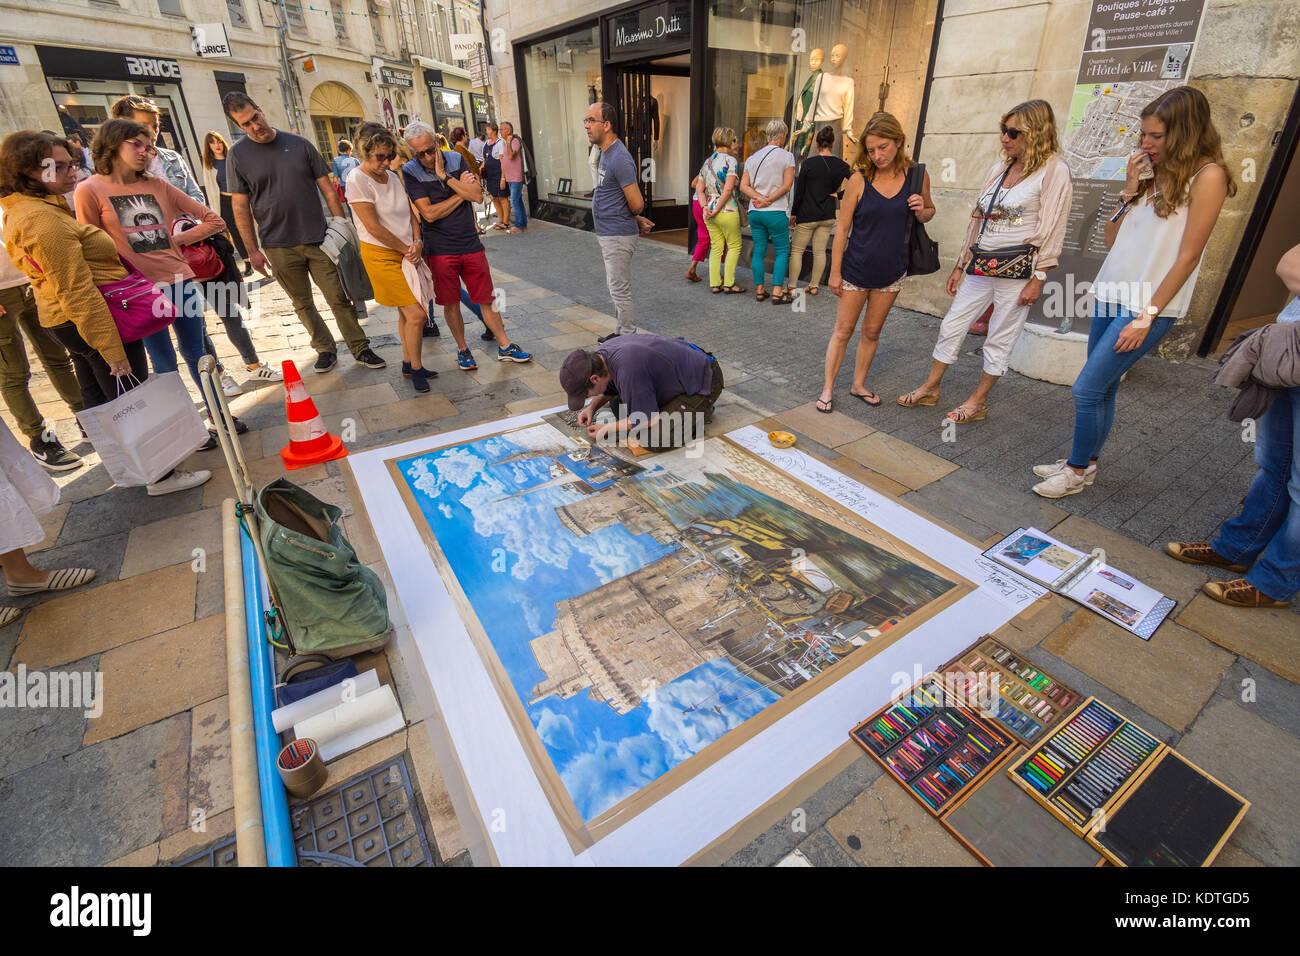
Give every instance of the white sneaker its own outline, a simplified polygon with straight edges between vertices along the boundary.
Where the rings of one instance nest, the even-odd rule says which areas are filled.
[[[250,371],[250,379],[259,382],[278,382],[283,380],[283,374],[281,370],[271,366],[263,361],[255,370]]]
[[[1033,491],[1042,497],[1055,499],[1079,493],[1086,487],[1087,481],[1086,476],[1075,473],[1072,469],[1065,467],[1045,480],[1033,486]]]
[[[224,372],[220,374],[220,382],[223,393],[227,396],[234,396],[242,393],[242,387],[227,373]]]
[[[1051,465],[1037,465],[1033,467],[1034,474],[1041,478],[1049,478],[1066,468],[1068,459],[1061,459]],[[1091,486],[1094,482],[1098,466],[1094,463],[1086,468],[1084,475],[1085,486]]]
[[[160,496],[197,487],[207,482],[211,477],[211,471],[201,469],[192,472],[177,470],[164,479],[147,485],[147,492],[149,496]]]

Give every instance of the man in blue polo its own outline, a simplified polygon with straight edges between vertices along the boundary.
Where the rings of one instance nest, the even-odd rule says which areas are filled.
[[[703,436],[703,424],[711,420],[713,408],[724,386],[722,370],[713,356],[682,338],[669,338],[649,333],[614,337],[593,350],[574,349],[563,363],[559,376],[571,411],[579,411],[578,422],[595,441],[609,441],[630,436],[652,451],[678,447]],[[613,404],[615,420],[597,424],[596,413],[607,404]]]

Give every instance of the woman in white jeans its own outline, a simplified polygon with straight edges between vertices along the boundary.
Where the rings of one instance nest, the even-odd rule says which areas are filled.
[[[947,292],[955,298],[941,325],[927,382],[898,399],[899,406],[937,405],[943,374],[956,362],[963,339],[976,319],[992,302],[993,310],[983,348],[983,374],[972,396],[948,413],[946,419],[960,424],[986,418],[989,392],[1008,368],[1010,354],[1025,325],[1030,307],[1039,299],[1048,270],[1056,266],[1063,241],[1073,192],[1069,169],[1060,152],[1053,111],[1047,101],[1032,100],[1015,106],[1000,119],[1003,156],[989,169],[967,230],[961,255],[947,282]],[[986,274],[963,275],[973,257],[972,246],[983,252],[1008,251],[1031,245],[1032,274],[1021,278],[1004,278]]]

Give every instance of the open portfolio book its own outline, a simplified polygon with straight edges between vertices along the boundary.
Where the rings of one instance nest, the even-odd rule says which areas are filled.
[[[1106,564],[1098,551],[1088,555],[1062,543],[1033,527],[1019,529],[984,552],[986,556],[1055,592],[1070,598],[1147,640],[1175,606],[1174,600]]]

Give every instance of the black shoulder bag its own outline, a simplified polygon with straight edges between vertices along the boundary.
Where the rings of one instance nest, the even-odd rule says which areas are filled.
[[[939,248],[937,243],[929,237],[923,224],[918,221],[914,212],[909,209],[906,227],[904,255],[907,275],[925,275],[937,272],[940,268]],[[909,171],[905,188],[908,196],[922,193],[924,184],[925,164],[916,164]],[[911,184],[915,176],[915,187]]]

